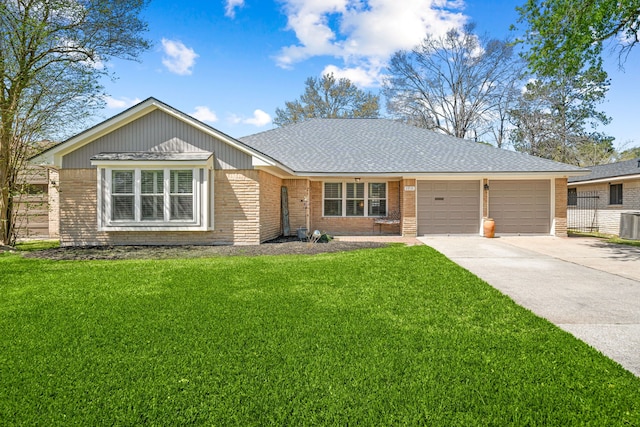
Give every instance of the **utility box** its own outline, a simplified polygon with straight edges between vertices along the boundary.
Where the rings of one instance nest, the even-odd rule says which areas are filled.
[[[630,213],[621,213],[620,228],[619,237],[623,239],[640,240],[640,212],[634,212]]]

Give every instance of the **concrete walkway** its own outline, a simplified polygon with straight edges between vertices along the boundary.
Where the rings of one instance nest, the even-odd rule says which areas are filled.
[[[599,239],[578,237],[562,238],[543,236],[509,236],[490,239],[473,236],[460,237],[431,236],[418,238],[424,243],[434,248],[455,262],[478,276],[511,298],[517,303],[543,317],[599,350],[636,375],[640,377],[640,247],[635,247],[609,244]]]

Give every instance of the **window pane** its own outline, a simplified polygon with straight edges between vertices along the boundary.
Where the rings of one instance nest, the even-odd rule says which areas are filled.
[[[325,200],[324,203],[324,215],[327,216],[342,216],[342,201],[340,200]]]
[[[325,183],[325,198],[330,199],[340,199],[342,196],[342,184],[340,183]]]
[[[134,196],[130,196],[112,195],[112,220],[134,220]]]
[[[386,198],[386,183],[370,183],[369,186],[369,192],[368,197],[371,198],[377,198],[382,199]]]
[[[170,199],[171,204],[170,208],[171,220],[193,220],[193,196],[189,195],[185,196],[184,195],[176,196],[172,195]]]
[[[143,170],[141,173],[141,194],[162,194],[164,190],[164,182],[163,171],[150,171]]]
[[[112,194],[133,194],[133,189],[134,173],[133,169],[128,171],[112,171]]]
[[[347,183],[347,197],[348,199],[353,198],[364,198],[364,183]]]
[[[364,200],[347,200],[346,203],[346,208],[347,210],[346,215],[349,216],[364,216]]]
[[[386,216],[386,200],[370,200],[369,203],[368,215],[371,216]]]
[[[193,170],[170,170],[171,190],[171,194],[182,193],[192,193],[193,181]]]
[[[141,196],[141,220],[164,220],[164,196]]]
[[[622,189],[622,184],[612,184],[614,185],[610,185],[610,204],[623,204]]]
[[[571,206],[576,206],[577,204],[577,189],[575,188],[570,188],[572,189],[568,189],[568,205]]]

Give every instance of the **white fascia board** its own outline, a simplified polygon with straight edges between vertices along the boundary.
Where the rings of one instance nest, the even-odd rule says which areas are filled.
[[[252,166],[257,167],[266,167],[275,166],[275,162],[269,161],[263,158],[253,155],[252,156]]]
[[[305,176],[316,180],[348,177],[359,178],[375,177],[392,178],[403,178],[429,180],[462,180],[487,178],[496,180],[501,179],[520,179],[524,180],[537,179],[544,179],[567,178],[568,172],[506,172],[502,173],[498,172],[471,172],[465,173],[455,172],[423,173],[352,173],[295,173],[299,176]]]
[[[547,179],[566,178],[571,175],[571,172],[560,171],[556,172],[492,172],[449,173],[434,173],[422,174],[418,173],[414,174],[404,174],[404,177],[420,179],[449,179],[453,180],[457,179],[482,178],[498,180],[511,179],[517,180],[518,179],[528,180],[533,179]]]
[[[62,167],[62,157],[67,154],[74,151],[115,130],[160,107],[155,99],[150,99],[144,102],[89,129],[54,147],[39,156],[35,157],[33,161]]]

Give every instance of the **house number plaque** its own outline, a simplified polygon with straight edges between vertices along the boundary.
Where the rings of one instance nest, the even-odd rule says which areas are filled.
[[[404,191],[415,191],[415,186],[405,186],[404,189]]]

